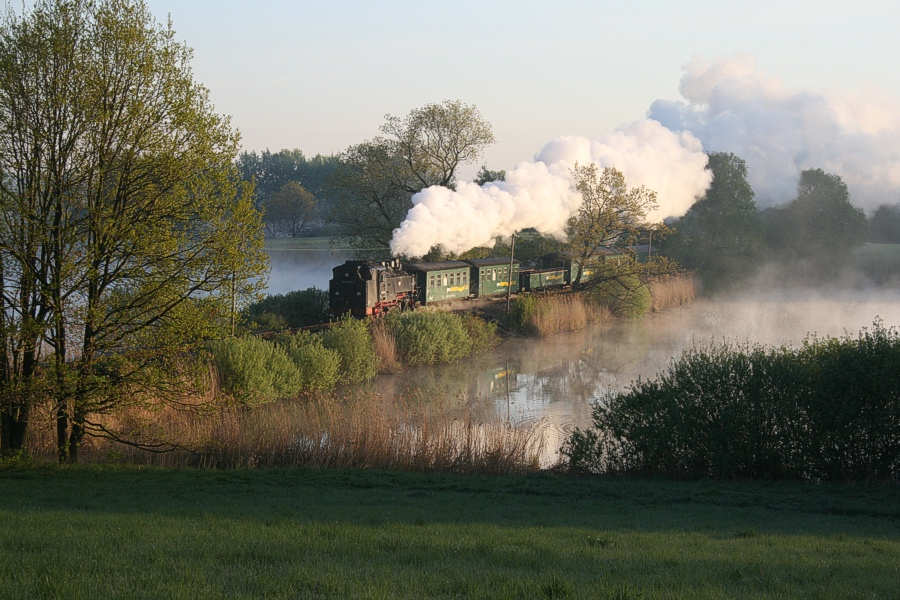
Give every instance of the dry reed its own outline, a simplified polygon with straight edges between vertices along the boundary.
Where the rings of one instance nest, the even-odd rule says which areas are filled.
[[[612,314],[608,309],[590,301],[580,294],[556,294],[538,297],[535,309],[530,316],[528,324],[533,330],[541,336],[547,336],[562,332],[575,331],[584,329],[588,323],[593,321],[606,322],[612,319]]]
[[[403,369],[398,354],[395,339],[393,335],[385,323],[384,319],[375,319],[371,326],[371,332],[375,351],[378,361],[378,372],[398,372]]]
[[[658,312],[670,308],[680,306],[692,302],[696,296],[696,284],[694,276],[682,274],[655,279],[648,282],[651,295],[651,311]]]
[[[87,440],[81,452],[81,460],[95,462],[119,462],[174,467],[227,468],[279,467],[289,466],[495,473],[514,473],[538,470],[545,427],[542,423],[519,427],[502,422],[479,423],[465,416],[431,414],[429,410],[401,407],[377,394],[362,398],[344,399],[328,396],[275,403],[252,409],[235,406],[221,406],[205,412],[186,412],[167,407],[156,410],[132,408],[104,418],[109,428],[134,428],[138,422],[150,427],[153,437],[177,442],[179,447],[169,452],[155,453],[97,438]],[[32,454],[52,458],[54,452],[48,436],[39,447],[31,446]]]

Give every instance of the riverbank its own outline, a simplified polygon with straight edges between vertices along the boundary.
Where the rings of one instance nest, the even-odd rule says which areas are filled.
[[[771,597],[888,598],[895,594],[900,560],[900,497],[897,486],[845,486],[578,479],[550,474],[499,477],[332,470],[263,470],[213,471],[81,466],[0,468],[0,598],[91,597],[146,598],[414,598],[437,597],[519,598],[767,598]]]

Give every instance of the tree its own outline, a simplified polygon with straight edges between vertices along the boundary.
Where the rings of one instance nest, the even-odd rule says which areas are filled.
[[[878,243],[900,243],[900,204],[893,205],[883,205],[879,206],[869,219],[869,240]]]
[[[798,196],[785,207],[769,209],[762,214],[770,248],[778,259],[801,262],[810,276],[832,276],[850,258],[852,248],[865,242],[867,225],[864,213],[852,205],[847,186],[838,175],[828,173],[820,169],[802,171],[798,186]]]
[[[570,257],[583,266],[598,257],[603,261],[603,249],[617,247],[625,251],[636,237],[648,212],[657,206],[655,192],[642,186],[629,189],[621,172],[609,166],[601,171],[596,164],[574,166],[573,173],[576,189],[581,193],[582,203],[575,215],[569,219],[567,230]],[[581,285],[583,269],[579,269],[573,285]]]
[[[335,191],[331,218],[341,225],[345,234],[357,245],[387,247],[394,229],[399,226],[410,207],[412,194],[432,185],[454,187],[458,165],[476,160],[486,146],[495,141],[490,125],[482,119],[476,107],[454,100],[448,100],[438,104],[430,104],[413,110],[404,118],[388,115],[382,129],[383,135],[349,148],[341,155],[341,162],[332,179],[332,187]]]
[[[311,218],[315,215],[317,204],[317,198],[299,183],[295,181],[291,181],[284,184],[263,207],[265,211],[264,219],[271,232],[286,231],[291,237],[297,237]]]
[[[12,351],[4,384],[4,444],[14,445],[20,438],[9,436],[6,425],[9,406],[31,406],[39,397],[35,387],[37,348],[51,348],[53,376],[42,380],[42,392],[53,398],[59,458],[74,460],[84,435],[99,435],[129,441],[92,416],[143,400],[181,399],[190,379],[188,352],[204,335],[226,328],[245,296],[259,289],[266,264],[259,216],[251,205],[252,187],[240,184],[234,164],[239,139],[226,118],[213,112],[206,89],[192,79],[190,49],[176,42],[171,26],[159,26],[141,0],[42,0],[25,16],[10,15],[0,31],[0,157],[2,168],[0,247],[5,271],[4,310],[4,348]]]
[[[506,173],[505,170],[490,170],[483,164],[473,181],[479,185],[484,185],[485,183],[497,181],[505,181],[505,177]]]
[[[663,248],[666,253],[685,267],[697,271],[706,285],[713,288],[745,275],[754,267],[762,249],[762,234],[753,191],[747,180],[747,168],[744,160],[731,153],[714,153],[709,155],[709,168],[712,172],[713,178],[709,189],[674,226],[675,232],[663,241]]]

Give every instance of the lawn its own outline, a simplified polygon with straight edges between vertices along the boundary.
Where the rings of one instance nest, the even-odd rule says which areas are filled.
[[[605,481],[546,475],[500,477],[304,470],[213,471],[94,467],[60,468],[27,466],[0,468],[0,598],[476,598],[897,598],[900,589],[900,491],[896,485],[864,486],[694,482]]]

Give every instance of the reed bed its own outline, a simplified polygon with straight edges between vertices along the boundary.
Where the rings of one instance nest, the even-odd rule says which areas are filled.
[[[649,286],[651,297],[651,311],[656,312],[690,303],[695,299],[697,291],[696,280],[692,275],[679,274],[651,280]]]
[[[108,427],[135,430],[140,422],[151,429],[144,434],[145,439],[177,440],[178,447],[172,451],[155,453],[101,439],[91,439],[81,453],[84,461],[133,463],[170,467],[242,468],[296,466],[339,468],[361,468],[482,473],[518,473],[538,470],[545,428],[543,423],[517,426],[498,421],[480,424],[466,415],[432,414],[427,408],[399,407],[392,401],[377,395],[351,399],[324,396],[275,403],[250,409],[232,405],[218,407],[214,410],[184,412],[169,407],[160,410],[134,409],[106,417]],[[52,457],[52,448],[43,448],[47,455]]]
[[[402,370],[402,365],[398,353],[395,338],[393,334],[388,327],[384,319],[375,319],[371,326],[371,331],[375,353],[378,360],[378,371],[394,373]]]
[[[541,336],[547,336],[562,332],[577,331],[585,328],[589,322],[608,322],[614,317],[609,309],[589,300],[581,294],[549,294],[540,296],[534,295],[526,296],[517,300],[513,313],[514,326]]]

